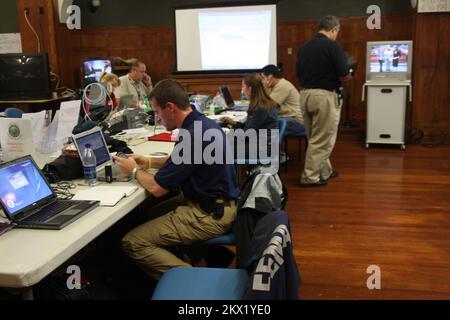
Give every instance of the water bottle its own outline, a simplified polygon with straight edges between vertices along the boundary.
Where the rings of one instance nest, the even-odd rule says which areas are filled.
[[[150,104],[149,100],[147,96],[145,96],[144,101],[144,112],[148,114],[149,114],[149,113],[152,109],[150,108]]]
[[[96,158],[90,144],[86,144],[83,153],[82,161],[83,167],[84,172],[85,182],[87,185],[91,186],[95,185],[97,180],[96,173]]]

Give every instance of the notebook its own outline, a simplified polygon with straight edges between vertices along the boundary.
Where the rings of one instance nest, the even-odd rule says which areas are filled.
[[[127,197],[131,195],[138,190],[138,186],[97,186],[87,189],[78,191],[73,198],[73,200],[93,200],[100,201],[100,206],[115,206],[122,198]]]
[[[99,205],[97,201],[83,201],[61,200],[57,198],[56,194],[39,169],[31,156],[26,156],[0,165],[0,207],[4,212],[9,220],[17,224],[17,227],[26,228],[53,229],[60,229],[79,218]]]
[[[155,135],[148,137],[148,140],[151,141],[161,141],[172,142],[176,142],[176,137],[174,136],[169,132],[167,133],[163,133]]]

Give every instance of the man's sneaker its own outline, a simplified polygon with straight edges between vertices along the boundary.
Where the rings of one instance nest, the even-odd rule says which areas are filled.
[[[329,178],[328,177],[328,181],[330,179],[336,178],[340,175],[339,174],[337,171],[333,170],[333,171]]]
[[[315,183],[304,183],[300,182],[299,185],[300,187],[305,188],[311,188],[325,186],[329,183],[325,180],[322,180],[322,179]]]

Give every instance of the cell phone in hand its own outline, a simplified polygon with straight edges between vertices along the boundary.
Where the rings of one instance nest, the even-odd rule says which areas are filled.
[[[115,155],[120,158],[127,159],[128,157],[128,155],[122,152],[119,152]]]

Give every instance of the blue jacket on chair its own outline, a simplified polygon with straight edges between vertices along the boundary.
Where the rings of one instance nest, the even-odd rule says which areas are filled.
[[[298,292],[301,281],[293,251],[288,214],[283,211],[268,213],[257,224],[253,237],[251,250],[252,254],[247,264],[253,266],[245,299],[252,300],[295,300],[299,298]]]

